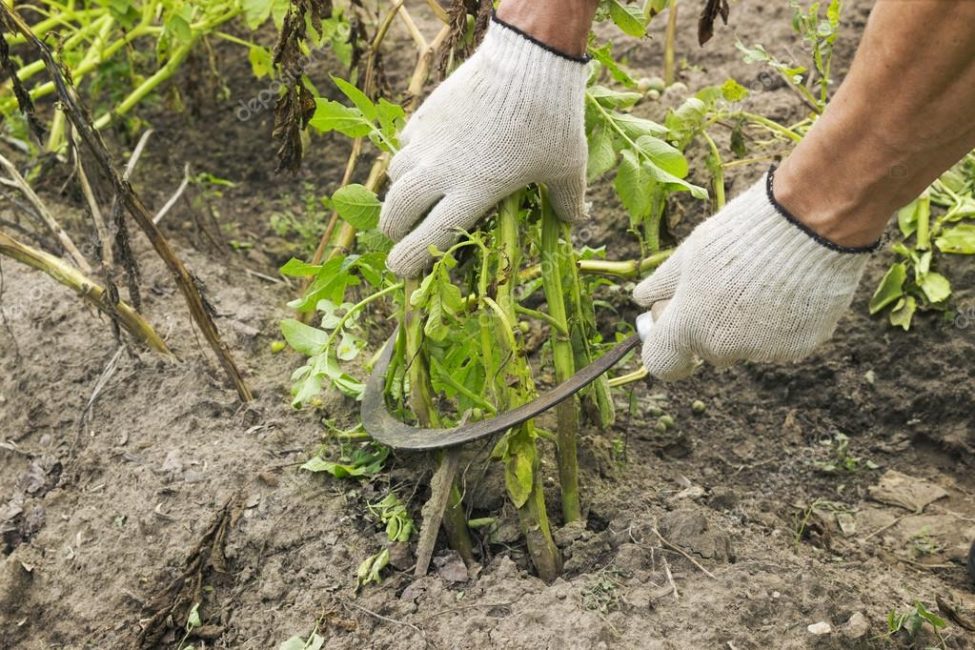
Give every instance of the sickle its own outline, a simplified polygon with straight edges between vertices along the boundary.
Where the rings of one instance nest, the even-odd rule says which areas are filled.
[[[384,394],[385,386],[385,375],[391,360],[398,327],[387,341],[366,383],[361,404],[360,413],[364,429],[375,440],[390,447],[399,449],[428,450],[455,446],[507,430],[530,419],[560,403],[591,383],[639,345],[641,340],[639,334],[634,334],[562,383],[543,393],[533,401],[491,418],[451,428],[438,429],[413,427],[396,419],[387,411]]]

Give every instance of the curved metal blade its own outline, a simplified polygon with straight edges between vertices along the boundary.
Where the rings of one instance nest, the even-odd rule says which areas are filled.
[[[535,400],[489,419],[451,428],[439,429],[414,427],[401,422],[388,413],[384,397],[385,375],[392,357],[398,327],[387,341],[366,383],[360,409],[364,429],[374,440],[391,447],[401,449],[426,450],[455,446],[507,430],[532,418],[570,397],[604,373],[640,344],[639,335],[633,335],[578,372],[569,379],[542,394]]]

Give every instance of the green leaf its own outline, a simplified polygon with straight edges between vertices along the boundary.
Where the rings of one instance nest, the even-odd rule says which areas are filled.
[[[319,329],[309,326],[294,319],[285,319],[280,323],[282,333],[289,345],[297,351],[308,356],[312,356],[322,351],[328,337],[327,333]]]
[[[384,98],[380,98],[377,105],[377,116],[383,133],[386,137],[391,139],[395,137],[402,127],[405,119],[405,111],[400,105],[392,103]]]
[[[688,162],[681,152],[663,140],[652,136],[642,136],[636,140],[636,144],[641,153],[648,157],[657,167],[679,178],[684,178],[689,170]]]
[[[272,5],[272,0],[242,0],[242,6],[244,14],[245,23],[250,30],[255,30],[269,17]]]
[[[332,202],[335,209],[344,220],[359,230],[371,230],[377,227],[382,205],[375,193],[360,184],[350,184],[339,189],[332,195]]]
[[[165,26],[166,31],[172,34],[174,41],[179,44],[187,43],[192,39],[192,31],[190,25],[184,17],[177,14],[172,14],[167,20]]]
[[[354,478],[373,475],[381,471],[383,464],[389,453],[389,448],[373,444],[366,448],[359,448],[347,462],[335,462],[324,459],[319,456],[312,457],[299,468],[316,473],[325,472],[339,478]]]
[[[916,199],[899,210],[897,214],[898,226],[903,237],[907,238],[916,231],[918,218],[917,212],[919,201]]]
[[[321,650],[325,642],[325,638],[317,633],[313,633],[307,641],[296,635],[283,642],[278,646],[278,650]]]
[[[947,299],[951,294],[951,288],[950,283],[946,277],[936,272],[927,272],[919,279],[918,284],[921,289],[927,298],[932,303],[938,303]]]
[[[642,12],[639,7],[632,5],[626,5],[622,4],[617,0],[609,0],[609,13],[612,20],[622,31],[628,35],[636,37],[644,37],[646,32]]]
[[[903,295],[903,286],[907,276],[907,266],[903,263],[895,263],[890,268],[885,275],[878,286],[869,304],[869,312],[872,316],[887,306],[896,301]]]
[[[613,145],[613,140],[610,128],[604,121],[600,121],[593,129],[589,136],[588,143],[589,149],[587,167],[587,177],[590,183],[599,178],[613,168],[616,163],[616,152]]]
[[[899,326],[905,331],[909,330],[913,316],[916,310],[917,305],[916,300],[913,296],[907,295],[899,300],[889,314],[889,321],[892,326]]]
[[[588,91],[591,97],[596,100],[599,104],[607,108],[627,108],[631,107],[642,98],[642,94],[638,92],[634,92],[616,91],[601,85],[595,85],[590,87]]]
[[[284,20],[290,8],[290,0],[272,0],[271,17],[274,25],[277,31],[280,32],[282,28]]]
[[[734,78],[729,78],[721,85],[721,92],[724,99],[730,102],[738,102],[743,100],[748,97],[749,93],[748,89],[741,85]]]
[[[341,340],[336,349],[336,357],[342,361],[349,361],[355,358],[365,343],[360,338],[352,335],[347,332],[343,332]]]
[[[195,603],[192,607],[189,613],[186,628],[187,630],[191,630],[200,627],[202,624],[201,618],[199,612],[200,603]]]
[[[309,264],[296,258],[292,258],[279,269],[280,273],[288,277],[307,277],[316,275],[322,269],[322,265],[317,265]]]
[[[650,180],[636,154],[630,150],[624,150],[616,175],[614,186],[621,201],[632,217],[637,220],[647,215],[651,206],[651,193]]]
[[[668,132],[668,128],[656,122],[626,113],[612,112],[610,116],[616,126],[620,129],[630,138],[634,140],[644,135],[650,135],[659,136],[664,135]]]
[[[347,81],[334,75],[330,77],[339,89],[354,105],[367,120],[371,121],[375,121],[378,115],[376,106],[359,88]]]
[[[622,68],[612,55],[612,43],[606,43],[597,48],[591,46],[588,50],[589,55],[605,68],[616,81],[630,88],[636,87],[637,83],[627,71]]]
[[[363,137],[369,135],[373,129],[372,124],[366,120],[358,109],[347,107],[340,103],[322,98],[316,98],[316,110],[309,122],[311,126],[324,133],[337,131],[348,137]]]
[[[522,507],[527,501],[531,493],[533,485],[533,470],[531,458],[523,453],[518,453],[506,459],[505,483],[513,504],[517,508]]]
[[[939,236],[935,239],[935,243],[939,250],[945,253],[954,254],[963,254],[970,255],[975,254],[975,224],[965,223],[943,230]]]
[[[654,180],[665,185],[668,191],[672,192],[679,191],[688,191],[695,198],[702,200],[708,200],[708,193],[706,189],[688,182],[655,165],[652,161],[644,161],[643,168],[649,177]]]
[[[258,78],[264,78],[272,72],[273,68],[272,54],[267,48],[256,46],[251,46],[248,51],[248,59],[251,65],[254,76]]]

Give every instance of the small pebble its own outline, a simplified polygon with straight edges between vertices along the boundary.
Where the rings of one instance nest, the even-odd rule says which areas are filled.
[[[808,626],[807,627],[808,632],[816,636],[829,634],[832,632],[832,628],[830,624],[825,621],[820,621],[822,622],[815,623]]]

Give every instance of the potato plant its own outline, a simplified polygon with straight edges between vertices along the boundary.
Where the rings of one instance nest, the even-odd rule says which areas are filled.
[[[701,128],[676,112],[669,126],[633,114],[633,108],[651,96],[613,57],[610,46],[591,40],[590,49],[594,62],[585,101],[591,180],[615,173],[615,190],[628,215],[644,256],[637,260],[605,261],[605,251],[573,240],[573,232],[554,215],[543,186],[531,186],[503,200],[479,227],[447,250],[435,252],[433,268],[419,281],[400,282],[383,269],[390,243],[376,229],[381,206],[376,173],[364,184],[345,183],[327,201],[343,223],[340,235],[314,264],[293,259],[281,269],[285,275],[305,279],[308,289],[290,305],[303,316],[282,322],[285,339],[308,360],[294,375],[294,406],[315,405],[323,388],[330,386],[355,399],[363,392],[361,361],[377,319],[399,318],[401,325],[396,354],[387,374],[387,394],[394,411],[425,426],[449,426],[490,416],[535,398],[539,385],[563,381],[600,354],[601,349],[633,331],[630,325],[602,326],[592,294],[622,278],[638,278],[667,258],[661,243],[662,220],[669,195],[681,191],[706,200],[708,191],[688,181],[689,166],[682,152]],[[529,553],[540,576],[550,580],[559,574],[561,561],[553,540],[539,463],[543,445],[553,444],[558,464],[562,522],[578,521],[583,515],[576,446],[584,416],[598,428],[610,426],[615,416],[608,378],[602,379],[556,410],[556,431],[548,431],[531,420],[497,439],[490,457],[503,465],[507,496],[517,511]],[[309,125],[313,131],[338,134],[375,146],[379,173],[398,148],[398,134],[410,108],[370,91],[367,78],[357,84],[336,76],[332,82],[344,98],[341,102],[317,96]],[[460,486],[453,485],[443,521],[451,544],[466,560],[473,557]],[[608,1],[600,15],[632,35],[643,35],[654,8]],[[540,365],[530,361],[538,345],[538,332],[545,333]]]
[[[241,20],[249,31],[256,30],[271,17],[279,28],[289,7],[287,0],[246,1],[242,0],[114,0],[110,2],[48,0],[42,4],[18,3],[16,7],[32,24],[34,33],[56,47],[60,59],[74,84],[86,87],[94,100],[94,126],[100,129],[133,115],[133,110],[143,102],[157,100],[164,83],[172,78],[195,49],[208,47],[213,41],[224,40],[246,47],[255,72],[262,75],[270,61],[269,50],[231,33],[228,29],[232,21]],[[34,101],[54,95],[55,87],[52,81],[39,81],[45,66],[39,59],[26,64],[20,59],[18,47],[25,42],[20,34],[8,38],[17,80]],[[32,145],[13,90],[13,80],[7,79],[0,87],[0,113],[12,135]],[[66,145],[67,121],[58,109],[45,136],[45,151],[60,153]]]
[[[871,315],[887,311],[889,324],[908,330],[917,309],[947,311],[952,289],[950,280],[936,270],[941,255],[975,255],[975,151],[946,172],[919,197],[898,212],[897,221],[900,238],[890,246],[897,257],[877,286],[869,305]]]

